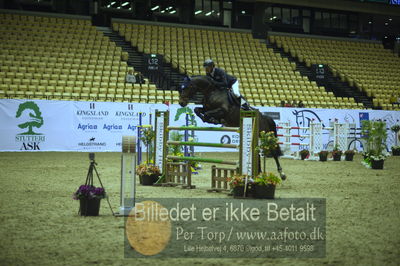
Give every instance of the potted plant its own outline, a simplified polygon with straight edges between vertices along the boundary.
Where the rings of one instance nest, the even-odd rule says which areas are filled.
[[[317,154],[319,155],[319,160],[322,161],[327,161],[327,159],[329,152],[327,151],[321,151]]]
[[[266,132],[261,130],[260,134],[260,138],[259,139],[260,145],[256,147],[256,151],[259,152],[263,155],[263,168],[265,172],[266,166],[266,157],[275,155],[273,153],[277,151],[278,145],[278,139],[273,131]]]
[[[255,198],[274,199],[276,185],[280,184],[281,182],[281,178],[276,175],[272,173],[260,173],[254,180],[254,184],[253,182],[254,190],[253,188]]]
[[[354,150],[347,150],[344,152],[345,156],[345,161],[353,161],[353,159],[355,152]]]
[[[339,149],[338,145],[335,145],[335,146],[332,152],[332,156],[334,161],[340,161],[341,159],[342,151]]]
[[[400,146],[392,146],[392,155],[395,156],[400,156]]]
[[[306,159],[309,155],[310,154],[309,150],[305,149],[304,149],[299,152],[301,159],[302,160]]]
[[[136,170],[136,174],[139,175],[140,183],[143,185],[150,186],[154,184],[158,179],[160,175],[160,170],[158,166],[152,164],[148,164],[144,163],[138,166]]]
[[[90,185],[84,184],[86,185],[81,185],[73,195],[73,199],[75,200],[79,200],[80,202],[80,207],[79,212],[81,216],[97,216],[99,215],[100,203],[101,199],[105,198],[106,197],[106,193],[103,187],[96,187],[92,185]]]
[[[228,178],[228,183],[232,190],[233,196],[236,197],[245,197],[248,195],[249,185],[254,181],[249,177],[250,176],[237,174],[232,177]]]
[[[362,134],[366,140],[366,145],[368,156],[372,169],[383,169],[384,159],[385,161],[386,156],[384,153],[385,145],[387,137],[386,123],[382,121],[375,121],[364,120],[362,123]]]

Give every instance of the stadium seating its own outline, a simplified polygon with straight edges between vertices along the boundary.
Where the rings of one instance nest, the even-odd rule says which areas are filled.
[[[0,14],[0,98],[16,98],[94,101],[117,101],[151,103],[171,102],[176,104],[179,98],[177,91],[158,90],[154,84],[125,84],[125,77],[128,70],[127,54],[94,27],[89,20],[13,14]],[[242,93],[253,106],[279,106],[281,101],[303,101],[306,107],[327,108],[363,108],[362,104],[354,102],[354,98],[338,98],[295,70],[297,65],[283,58],[258,40],[252,38],[250,33],[154,25],[113,23],[112,27],[141,52],[162,54],[166,60],[183,73],[194,75],[204,74],[202,64],[205,59],[210,58],[214,59],[218,66],[239,78]],[[320,63],[328,64],[335,75],[364,91],[369,95],[374,97],[374,104],[388,110],[399,108],[388,103],[390,95],[399,94],[400,72],[400,60],[380,45],[367,43],[325,40],[284,36],[274,36],[270,40],[307,64]]]
[[[336,108],[363,108],[361,104],[357,105],[352,98],[337,98],[331,93],[326,92],[323,87],[318,87],[315,82],[310,82],[307,77],[301,76],[299,72],[295,70],[296,65],[277,54],[263,43],[253,38],[250,33],[246,33],[199,29],[185,28],[154,25],[148,25],[113,23],[113,29],[118,32],[138,50],[147,53],[155,53],[162,54],[170,62],[183,73],[191,75],[205,74],[202,65],[205,59],[210,58],[214,59],[218,66],[239,78],[241,85],[241,91],[250,103],[257,106],[279,106],[281,101],[302,100],[307,107]]]
[[[396,56],[389,49],[384,49],[382,44],[352,41],[324,40],[320,39],[286,36],[270,36],[270,41],[278,46],[283,48],[285,52],[289,52],[292,56],[297,58],[308,66],[312,64],[328,64],[334,74],[340,77],[342,81],[347,81],[351,86],[355,85],[358,89],[366,92],[368,96],[374,97],[373,101],[375,106],[380,106],[388,110],[399,110],[398,105],[393,105],[389,102],[392,95],[400,95],[400,58]]]
[[[151,103],[156,101],[163,102],[167,100],[171,102],[177,97],[177,92],[161,91],[150,97],[149,91],[156,89],[154,84],[134,84],[124,83],[128,67],[127,63],[121,59],[128,57],[123,51],[94,27],[89,20],[44,17],[38,16],[29,16],[13,14],[0,14],[0,87],[0,98],[20,98],[95,101],[119,101]]]

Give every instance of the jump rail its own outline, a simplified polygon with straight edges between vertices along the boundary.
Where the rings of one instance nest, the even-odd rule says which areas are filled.
[[[206,131],[221,131],[236,132],[240,132],[240,128],[236,127],[203,127],[185,126],[178,127],[172,126],[168,126],[167,129],[170,130],[187,130]]]
[[[209,147],[228,148],[239,148],[239,145],[231,144],[210,143],[198,142],[194,142],[186,141],[188,142],[182,141],[167,141],[167,145],[178,145],[197,146]]]
[[[210,163],[214,163],[230,165],[237,165],[237,163],[235,162],[222,160],[218,159],[206,158],[194,157],[176,156],[169,155],[168,154],[167,159],[185,161],[203,162]]]

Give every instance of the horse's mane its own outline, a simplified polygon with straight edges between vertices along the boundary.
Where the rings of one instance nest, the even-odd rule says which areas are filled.
[[[214,85],[214,80],[210,77],[206,75],[193,75],[195,76],[190,76],[189,79],[192,80],[193,78],[197,79],[201,79],[206,80],[213,85]]]

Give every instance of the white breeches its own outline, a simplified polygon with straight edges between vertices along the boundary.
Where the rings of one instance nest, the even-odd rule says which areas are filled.
[[[232,90],[234,94],[236,97],[240,97],[241,96],[239,88],[239,80],[237,80],[232,86]]]

